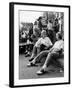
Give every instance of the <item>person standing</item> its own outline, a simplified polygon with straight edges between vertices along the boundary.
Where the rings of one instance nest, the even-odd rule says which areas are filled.
[[[51,40],[53,44],[55,43],[56,39],[56,34],[53,28],[53,25],[52,20],[48,20],[47,30],[48,28],[47,32],[48,36]]]

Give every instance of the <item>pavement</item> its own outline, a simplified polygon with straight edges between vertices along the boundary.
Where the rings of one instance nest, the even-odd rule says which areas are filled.
[[[20,55],[19,56],[19,79],[32,79],[45,78],[53,78],[60,77],[64,77],[64,72],[59,72],[59,68],[55,67],[56,66],[50,65],[48,68],[48,72],[42,75],[37,75],[36,73],[41,67],[41,65],[31,67],[27,67],[27,64],[30,62],[28,61],[30,57],[26,57],[24,56],[26,55],[22,54]]]

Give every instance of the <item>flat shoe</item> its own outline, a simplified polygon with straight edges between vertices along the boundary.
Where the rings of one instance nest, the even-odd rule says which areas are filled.
[[[42,69],[40,70],[35,74],[39,75],[43,75],[46,71],[43,70],[45,69]]]
[[[31,59],[28,60],[31,61],[35,58],[31,58]]]
[[[26,65],[28,66],[26,67],[36,66],[36,65],[32,63],[30,63]]]

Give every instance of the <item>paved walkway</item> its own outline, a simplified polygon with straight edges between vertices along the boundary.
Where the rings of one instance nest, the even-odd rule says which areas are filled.
[[[49,72],[43,75],[37,75],[36,73],[40,68],[41,66],[40,65],[35,67],[27,67],[27,64],[30,62],[28,61],[30,57],[26,57],[26,59],[24,55],[20,55],[19,58],[19,79],[30,79],[34,78],[32,79],[41,78],[50,78],[59,77],[63,77],[64,75],[64,73],[63,72],[59,72],[57,68],[53,66],[49,66],[48,71],[49,69]]]

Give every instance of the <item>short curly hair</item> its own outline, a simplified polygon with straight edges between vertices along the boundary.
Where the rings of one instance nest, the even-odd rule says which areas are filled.
[[[62,38],[61,32],[58,32],[57,34],[59,39],[63,39]]]

